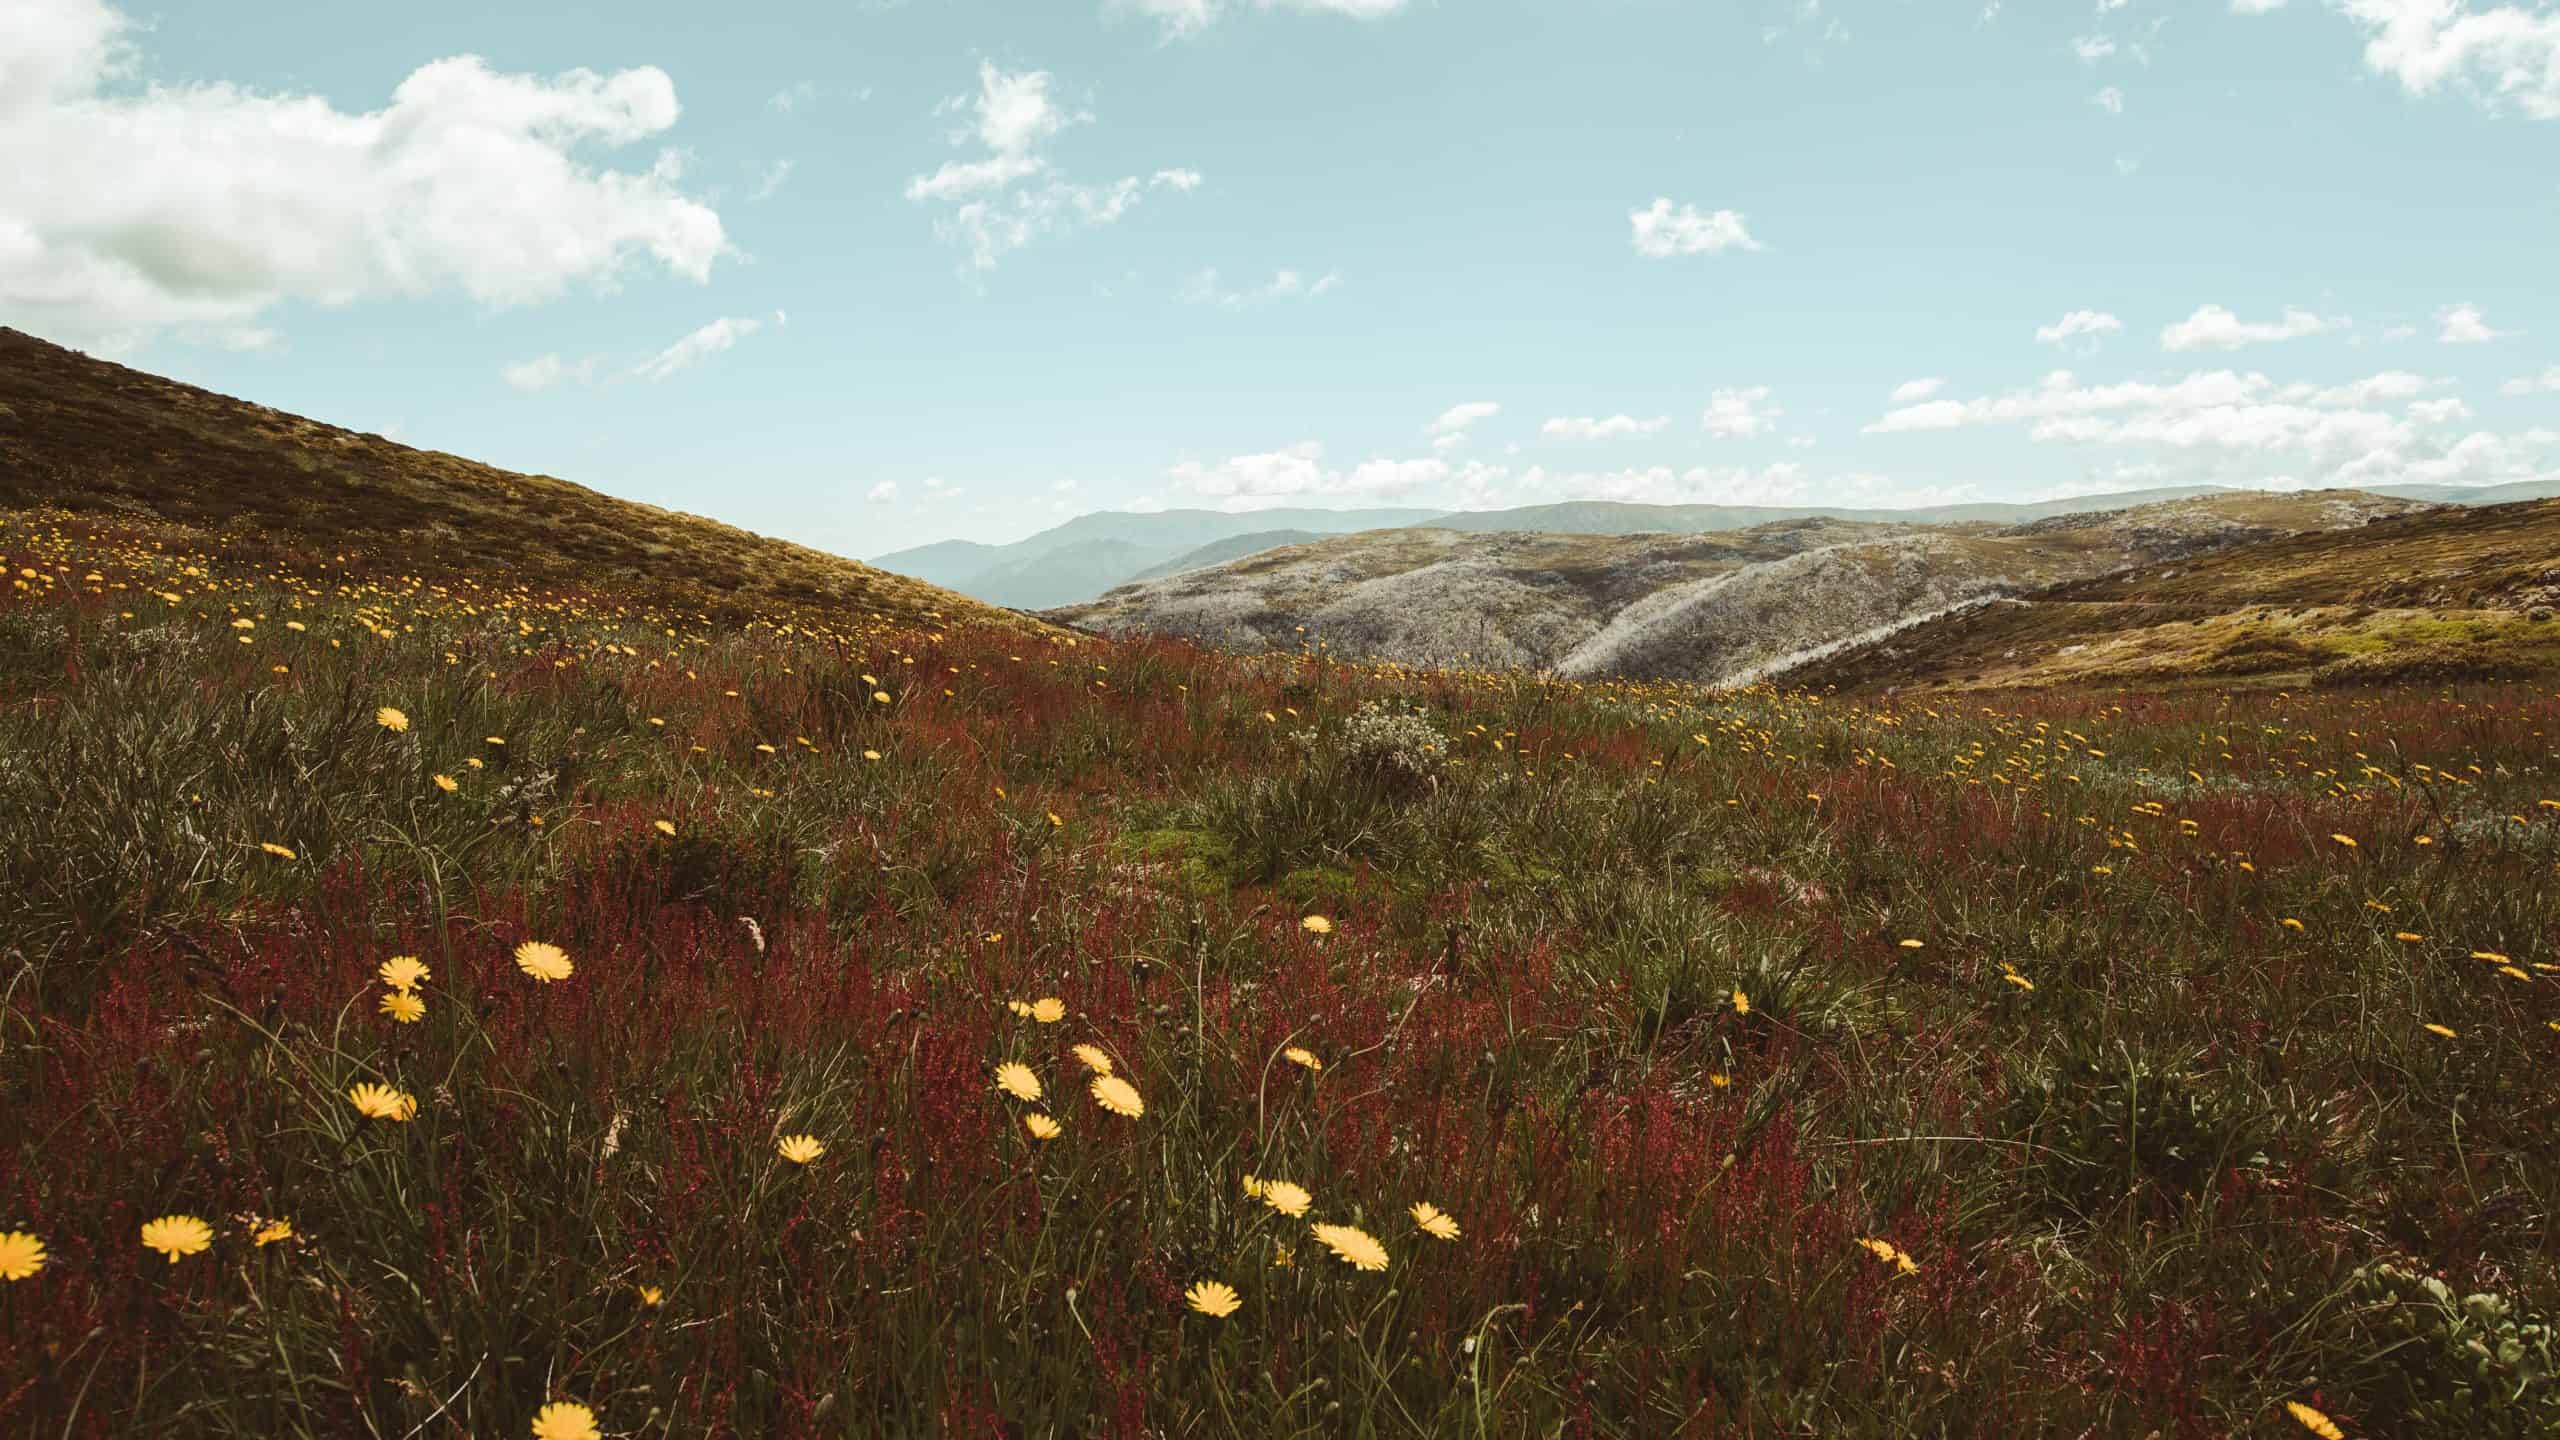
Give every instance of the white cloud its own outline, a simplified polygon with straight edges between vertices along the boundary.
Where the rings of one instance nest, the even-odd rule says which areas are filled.
[[[2446,344],[2481,343],[2506,337],[2519,332],[2495,330],[2488,325],[2482,312],[2475,304],[2463,303],[2444,308],[2437,313],[2440,326],[2439,341]]]
[[[1331,497],[1383,498],[1405,496],[1427,489],[1464,494],[1480,494],[1505,472],[1477,462],[1458,464],[1436,457],[1413,459],[1374,458],[1345,469],[1327,465],[1321,443],[1308,440],[1278,451],[1236,456],[1210,464],[1185,460],[1166,471],[1178,490],[1216,502],[1226,510],[1248,510],[1296,500]]]
[[[1867,432],[1887,433],[2022,423],[2034,441],[2096,447],[2140,447],[2180,457],[2175,473],[2191,481],[2287,488],[2421,482],[2490,483],[2543,476],[2517,444],[2483,431],[2449,442],[2426,434],[2427,428],[2468,414],[2455,400],[2415,400],[2404,417],[2374,407],[2411,399],[2437,382],[2406,372],[2386,372],[2340,385],[2278,384],[2261,373],[2193,372],[2175,382],[2086,386],[2068,371],[2054,371],[2035,386],[1969,401],[1932,401],[1887,412]]]
[[[779,191],[788,180],[796,167],[796,160],[785,158],[776,161],[763,169],[749,197],[751,201],[761,202]]]
[[[1176,298],[1186,303],[1214,305],[1226,308],[1243,308],[1276,301],[1319,298],[1338,286],[1340,278],[1336,271],[1311,279],[1299,270],[1286,268],[1276,271],[1271,280],[1261,285],[1229,290],[1221,286],[1217,269],[1205,268],[1186,278],[1176,292]]]
[[[2233,13],[2246,16],[2255,16],[2268,14],[2285,6],[2288,0],[2230,0],[2230,8]]]
[[[1771,432],[1784,410],[1766,403],[1771,393],[1767,385],[1743,388],[1721,388],[1712,392],[1709,405],[1702,417],[1702,425],[1712,435],[1725,438],[1742,438]]]
[[[2500,388],[2500,394],[2508,396],[2522,396],[2540,392],[2560,393],[2560,364],[2545,369],[2539,376],[2518,377],[2503,384]]]
[[[2476,10],[2465,0],[2333,0],[2336,8],[2363,27],[2369,36],[2363,57],[2369,70],[2394,76],[2408,94],[2430,95],[2450,81],[2493,111],[2512,103],[2536,119],[2560,119],[2560,11],[2505,5]]]
[[[592,358],[570,363],[555,353],[547,353],[533,359],[502,366],[501,374],[506,383],[519,390],[530,392],[542,390],[564,382],[591,384],[595,373],[595,362]]]
[[[1159,21],[1169,38],[1192,35],[1207,28],[1231,10],[1248,8],[1244,0],[1105,0],[1104,10],[1134,13]],[[1410,0],[1250,0],[1249,8],[1265,12],[1279,10],[1333,14],[1363,20],[1382,19],[1403,12]]]
[[[662,380],[703,359],[730,349],[741,339],[762,328],[762,321],[752,317],[724,317],[705,324],[675,342],[650,359],[634,367],[632,374],[653,381]]]
[[[2163,349],[2176,353],[2201,349],[2235,349],[2254,343],[2283,341],[2322,333],[2336,323],[2308,311],[2288,306],[2279,320],[2268,322],[2243,322],[2231,311],[2219,305],[2204,304],[2185,320],[2164,327],[2160,338]]]
[[[1943,377],[1923,377],[1904,382],[1893,390],[1889,398],[1890,403],[1899,405],[1912,403],[1929,398],[1945,385]]]
[[[866,499],[872,503],[879,504],[895,502],[899,490],[894,480],[882,480],[873,485],[866,493]]]
[[[2092,337],[2122,331],[2122,322],[2111,313],[2089,310],[2074,310],[2050,325],[2039,326],[2035,332],[2036,340],[2043,343],[2057,343],[2084,336]]]
[[[1642,421],[1624,413],[1604,418],[1580,417],[1557,417],[1546,420],[1541,428],[1541,434],[1559,438],[1593,440],[1659,432],[1669,424],[1669,417],[1664,416]]]
[[[1427,427],[1427,434],[1438,436],[1462,434],[1478,421],[1489,418],[1498,413],[1502,407],[1496,402],[1478,401],[1458,404],[1445,411]]]
[[[1748,234],[1743,215],[1728,209],[1702,215],[1693,204],[1675,207],[1668,197],[1657,197],[1649,207],[1629,212],[1633,246],[1639,254],[1656,259],[1703,253],[1720,253],[1732,249],[1755,251],[1764,248]]]
[[[2114,40],[2104,35],[2088,35],[2075,38],[2071,45],[2074,55],[2085,64],[2093,64],[2115,53],[2116,45]]]
[[[2124,111],[2124,93],[2119,86],[2106,86],[2091,97],[2092,103],[2112,115],[2121,115]]]
[[[11,0],[0,12],[0,310],[15,323],[91,348],[120,351],[168,329],[254,340],[253,317],[288,299],[335,305],[369,298],[457,292],[490,307],[534,303],[651,263],[699,281],[729,248],[717,213],[680,191],[680,155],[665,150],[644,170],[602,169],[588,156],[665,133],[679,116],[673,82],[656,67],[540,77],[496,72],[474,56],[436,60],[407,75],[381,110],[346,114],[318,94],[259,94],[226,84],[159,85],[137,91],[113,84],[135,68],[130,19],[99,0]]]
[[[1149,190],[1188,192],[1203,180],[1195,169],[1159,169],[1148,177],[1128,176],[1102,183],[1076,182],[1057,172],[1043,150],[1063,130],[1092,120],[1090,113],[1065,109],[1050,96],[1051,75],[1045,71],[1007,72],[981,61],[978,94],[947,100],[942,110],[971,112],[972,121],[952,137],[954,144],[976,143],[988,153],[973,159],[948,161],[930,174],[912,177],[903,191],[909,202],[948,207],[934,220],[937,235],[966,249],[972,269],[991,269],[1001,257],[1048,234],[1115,223]]]
[[[814,101],[819,93],[815,82],[804,79],[768,97],[767,106],[778,113],[789,113]]]

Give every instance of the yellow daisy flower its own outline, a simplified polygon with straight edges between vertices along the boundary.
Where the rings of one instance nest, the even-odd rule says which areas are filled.
[[[1302,919],[1301,924],[1302,929],[1313,934],[1322,935],[1332,933],[1333,925],[1329,918],[1320,914],[1310,914]]]
[[[165,1254],[172,1266],[185,1256],[201,1253],[210,1247],[213,1232],[205,1221],[192,1215],[173,1214],[147,1222],[141,1228],[140,1237],[143,1247]]]
[[[393,956],[378,967],[377,973],[383,984],[396,990],[413,990],[420,984],[431,977],[431,970],[415,956]]]
[[[377,709],[375,716],[376,723],[385,730],[392,733],[405,733],[410,727],[409,717],[402,711],[393,707],[385,706]]]
[[[1323,1063],[1314,1053],[1302,1047],[1292,1046],[1283,1050],[1283,1058],[1311,1072],[1320,1072],[1323,1068]]]
[[[432,776],[433,782],[439,790],[449,794],[457,792],[459,788],[458,782],[448,774],[437,773]]]
[[[1260,1180],[1254,1192],[1263,1202],[1281,1213],[1293,1218],[1303,1215],[1311,1205],[1312,1197],[1304,1187],[1284,1180]]]
[[[262,1222],[254,1231],[252,1236],[254,1245],[260,1248],[294,1238],[296,1233],[290,1219],[277,1218]]]
[[[2344,1440],[2344,1432],[2326,1415],[2308,1405],[2295,1401],[2287,1401],[2285,1408],[2290,1417],[2303,1427],[2323,1440]]]
[[[424,1002],[408,990],[389,990],[380,999],[379,1010],[395,1022],[402,1024],[416,1023],[425,1016]]]
[[[1213,1280],[1202,1280],[1185,1291],[1185,1299],[1190,1309],[1197,1313],[1214,1318],[1223,1318],[1232,1314],[1242,1306],[1237,1291],[1225,1283]]]
[[[1454,1241],[1459,1238],[1461,1231],[1455,1219],[1426,1201],[1412,1206],[1409,1212],[1417,1225],[1423,1232],[1443,1241]]]
[[[1025,1128],[1034,1140],[1044,1142],[1055,1138],[1062,1133],[1062,1127],[1050,1116],[1044,1113],[1032,1112],[1024,1116]]]
[[[1044,997],[1031,1004],[1029,1015],[1036,1023],[1047,1024],[1056,1023],[1064,1018],[1066,1010],[1063,1000],[1057,997]]]
[[[822,1155],[826,1147],[811,1134],[798,1134],[781,1138],[777,1143],[777,1151],[781,1158],[798,1165],[806,1165]]]
[[[1038,1101],[1044,1092],[1041,1083],[1028,1066],[1015,1062],[1007,1062],[997,1067],[994,1078],[997,1086],[1016,1099],[1028,1102]]]
[[[1144,1101],[1139,1092],[1125,1080],[1114,1075],[1104,1074],[1095,1076],[1089,1087],[1090,1094],[1097,1104],[1114,1113],[1130,1118],[1138,1118],[1144,1114]]]
[[[1108,1054],[1091,1044],[1077,1044],[1071,1048],[1071,1053],[1090,1070],[1099,1075],[1108,1076],[1114,1072],[1114,1063]]]
[[[10,1231],[0,1234],[0,1278],[12,1282],[28,1279],[40,1271],[46,1262],[46,1251],[40,1238],[28,1232]]]
[[[1388,1254],[1376,1239],[1357,1227],[1319,1223],[1310,1227],[1314,1237],[1340,1259],[1362,1271],[1382,1271],[1388,1267]]]
[[[532,1423],[533,1440],[602,1440],[594,1412],[587,1406],[571,1402],[554,1402],[542,1406]]]
[[[351,1087],[348,1093],[351,1104],[366,1118],[405,1122],[414,1117],[417,1108],[414,1097],[388,1086],[374,1083],[361,1083]]]
[[[540,982],[551,983],[568,978],[573,972],[574,966],[564,950],[549,942],[529,941],[518,946],[514,953],[514,961],[523,972]]]

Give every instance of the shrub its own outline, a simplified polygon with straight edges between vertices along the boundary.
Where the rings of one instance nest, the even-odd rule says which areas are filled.
[[[2359,1333],[2346,1352],[2358,1356],[2343,1386],[2357,1401],[2358,1417],[2372,1433],[2454,1435],[2492,1440],[2560,1434],[2560,1383],[2555,1383],[2554,1326],[2546,1314],[2523,1310],[2496,1293],[2475,1293],[2458,1298],[2446,1282],[2398,1263],[2380,1262],[2357,1269],[2349,1287],[2349,1324]]]
[[[2052,1067],[2013,1086],[2006,1117],[2010,1136],[2033,1147],[2027,1169],[2049,1203],[2085,1220],[2146,1192],[2174,1201],[2204,1190],[2226,1167],[2261,1163],[2264,1126],[2248,1107],[2210,1087],[2203,1078],[2119,1044],[2113,1048],[2078,1045]]]

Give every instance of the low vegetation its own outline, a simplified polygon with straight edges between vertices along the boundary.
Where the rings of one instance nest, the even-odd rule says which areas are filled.
[[[546,587],[509,568],[431,572],[273,531],[246,556],[161,523],[31,512],[0,522],[0,1089],[0,1431],[42,1436],[1597,1435],[2549,1435],[2560,1429],[2551,1329],[2560,1310],[2559,698],[2546,685],[2474,681],[1889,701],[1340,663],[1313,649],[1252,657],[882,616],[724,612],[594,582]]]

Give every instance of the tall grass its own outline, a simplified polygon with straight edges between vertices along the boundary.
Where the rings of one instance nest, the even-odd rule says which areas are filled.
[[[218,562],[24,523],[0,534],[15,586],[0,597],[1,1227],[38,1234],[48,1262],[0,1291],[0,1424],[25,1435],[522,1435],[546,1400],[588,1404],[609,1434],[1851,1435],[2284,1433],[2295,1400],[2359,1435],[2555,1433],[2548,1330],[2559,1285],[2556,701],[2532,688],[2038,696],[1897,704],[1217,657],[1176,646],[696,623],[574,596],[458,599],[428,582]],[[1410,770],[1380,764],[1354,719],[1371,699],[1420,713],[1443,742]],[[213,1222],[212,1250],[171,1263],[136,1243],[142,1221],[172,1212]],[[394,1023],[374,970],[394,954],[424,961],[423,1021]],[[1095,1046],[1145,1099],[1134,1119],[1097,1106],[1075,1045]],[[1386,1248],[1383,1273],[1336,1260],[1308,1222],[1358,1225]],[[364,1120],[345,1093],[365,1081],[414,1095],[413,1121]],[[575,973],[543,985],[510,958],[527,939],[563,946]],[[1313,1192],[1296,1218],[1247,1191],[1248,1175]],[[1240,1292],[1224,1320],[1185,1308],[1203,1278]],[[1031,1067],[1038,1103],[996,1089],[1001,1062]],[[1417,1229],[1417,1201],[1456,1217],[1454,1241]],[[827,1147],[805,1166],[775,1152],[799,1132]],[[1045,1024],[1011,1005],[1051,995],[1067,1013]]]

